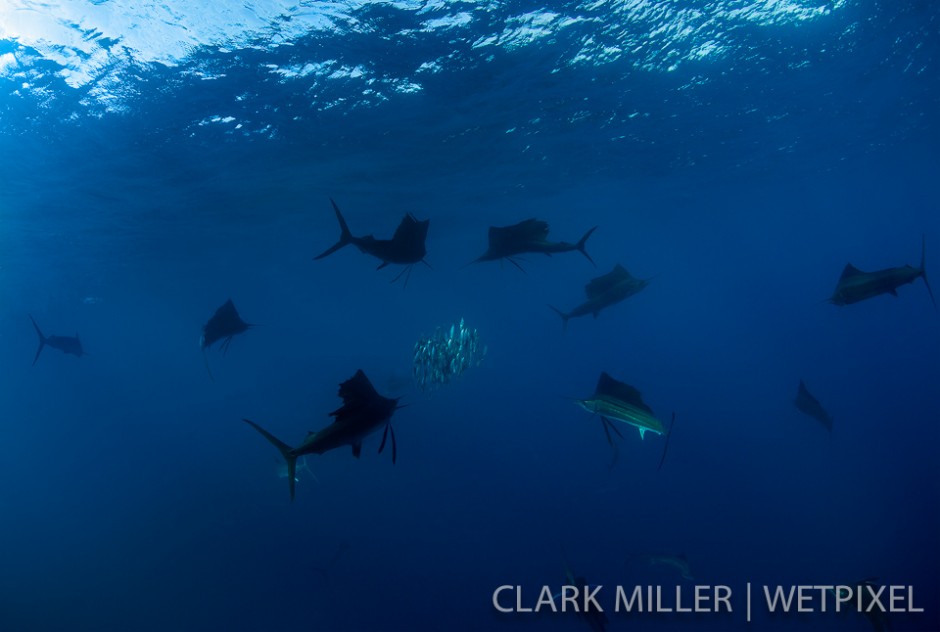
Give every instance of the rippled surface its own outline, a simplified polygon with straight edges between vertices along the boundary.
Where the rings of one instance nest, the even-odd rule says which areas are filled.
[[[937,594],[940,553],[936,457],[940,332],[922,281],[844,310],[824,303],[847,261],[865,270],[918,263],[922,234],[932,279],[940,246],[939,5],[930,1],[326,2],[0,1],[0,509],[0,629],[36,629],[588,629],[571,618],[496,619],[489,602],[495,585],[561,582],[564,546],[576,571],[601,584],[674,583],[678,578],[637,559],[686,552],[699,583],[881,580],[915,585],[917,597]],[[379,436],[366,441],[359,461],[346,450],[312,458],[291,505],[275,452],[239,420],[253,417],[290,443],[329,423],[338,384],[361,367],[381,394],[408,404],[394,414],[399,463],[376,457]],[[627,432],[614,470],[602,426],[571,402],[592,392],[601,370],[635,387],[662,420],[676,411],[676,430],[661,472],[658,439]],[[352,233],[387,238],[406,212],[430,219],[427,264],[416,267],[406,287],[390,282],[398,272],[349,247],[320,262],[311,259],[339,238],[330,198],[342,207]],[[550,223],[549,241],[575,241],[596,225],[587,247],[598,268],[578,254],[531,255],[519,269],[493,262],[468,265],[486,248],[487,230],[531,217]],[[579,306],[586,282],[619,262],[650,288],[564,331],[547,305]],[[613,618],[616,629],[861,629],[864,618],[781,617],[748,624],[733,618]],[[217,381],[209,381],[197,345],[200,325],[230,296],[253,328],[210,362]],[[89,356],[76,360],[48,349],[32,368],[36,340],[27,313],[56,335],[78,332]],[[832,441],[790,404],[801,378],[835,418]],[[463,318],[477,331],[487,359],[452,344],[449,325]],[[411,377],[459,372],[475,365],[444,388],[418,391]],[[938,622],[931,612],[894,626],[929,628]],[[414,345],[446,322],[439,338]]]

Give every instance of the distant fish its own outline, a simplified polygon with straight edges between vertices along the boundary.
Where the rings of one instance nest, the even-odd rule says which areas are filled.
[[[87,355],[84,351],[77,331],[74,337],[53,335],[49,336],[45,336],[40,329],[38,325],[31,315],[28,315],[31,321],[39,338],[39,344],[32,364],[35,365],[44,347],[48,345],[65,353],[79,357]]]
[[[827,590],[844,604],[848,604],[850,610],[855,610],[866,617],[871,625],[873,632],[889,632],[892,628],[889,621],[886,609],[887,601],[885,597],[878,598],[877,595],[883,595],[885,587],[876,583],[878,578],[870,577],[848,585],[838,585]]]
[[[802,412],[815,419],[825,426],[830,433],[833,426],[833,419],[824,409],[820,403],[808,390],[802,380],[800,380],[798,392],[793,402],[796,407]]]
[[[922,237],[922,256],[919,269],[908,265],[871,272],[864,272],[855,267],[850,263],[846,265],[839,279],[835,290],[829,300],[833,304],[841,306],[851,304],[883,294],[890,294],[896,297],[898,286],[911,283],[918,278],[923,278],[927,291],[936,310],[937,305],[927,279],[925,267],[925,237]]]
[[[659,565],[670,566],[678,570],[683,579],[695,580],[691,573],[690,566],[685,554],[678,555],[652,555],[648,557],[649,561],[651,565]]]
[[[488,232],[488,247],[485,253],[471,263],[506,259],[522,271],[521,265],[513,258],[517,255],[527,253],[540,253],[548,255],[573,251],[581,252],[594,265],[593,260],[587,252],[585,246],[586,242],[597,227],[591,227],[576,244],[565,242],[547,242],[549,227],[547,222],[531,218],[510,226],[499,227],[490,226]]]
[[[601,310],[624,300],[638,293],[648,285],[649,281],[635,278],[621,265],[617,263],[611,272],[593,279],[585,286],[586,301],[567,313],[549,305],[562,319],[565,330],[569,319],[590,314],[596,319]]]
[[[430,220],[418,221],[410,212],[404,216],[391,239],[377,239],[370,235],[359,237],[352,235],[335,201],[331,198],[330,200],[341,229],[340,241],[313,259],[318,260],[326,257],[349,244],[353,244],[362,252],[378,258],[382,262],[376,269],[381,269],[390,264],[399,264],[407,266],[391,282],[397,281],[406,271],[405,286],[407,284],[413,264],[420,263],[430,266],[424,259],[426,255],[426,240]]]
[[[220,349],[225,354],[233,337],[246,331],[254,325],[247,323],[241,319],[231,299],[228,299],[203,326],[199,344],[202,351],[207,370],[211,378],[212,374],[205,356],[205,350],[211,347],[216,342],[221,340]]]
[[[279,449],[286,463],[291,500],[294,500],[295,491],[297,459],[307,454],[320,454],[347,445],[351,446],[353,457],[359,458],[364,438],[385,426],[378,453],[383,451],[390,432],[391,437],[393,465],[397,459],[397,445],[394,432],[390,422],[391,416],[399,408],[398,399],[386,398],[378,394],[362,370],[358,370],[353,377],[340,384],[338,395],[343,399],[343,406],[329,414],[335,418],[333,423],[318,432],[310,432],[298,447],[292,448],[251,420],[243,419]]]
[[[608,373],[602,372],[593,395],[589,398],[577,401],[578,405],[589,412],[599,415],[609,444],[614,449],[614,462],[616,461],[618,452],[610,431],[613,430],[620,438],[624,437],[613,423],[614,420],[633,426],[639,430],[641,440],[647,431],[662,435],[665,431],[663,424],[654,415],[650,407],[643,402],[641,394],[636,388],[612,378]]]
[[[594,632],[605,632],[609,621],[603,610],[594,607],[583,597],[599,588],[599,586],[590,584],[584,576],[575,576],[567,559],[567,555],[563,547],[562,552],[565,568],[565,582],[563,586],[576,588],[575,596],[577,604],[582,604],[584,608],[575,608],[581,618],[590,628]],[[556,602],[564,596],[567,591],[563,590],[551,598]]]

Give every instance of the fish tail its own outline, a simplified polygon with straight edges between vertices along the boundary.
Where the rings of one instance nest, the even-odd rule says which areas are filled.
[[[38,325],[31,315],[28,315],[37,333],[39,340],[39,344],[32,364],[35,365],[38,360],[39,356],[45,345],[47,339],[41,331]]]
[[[578,241],[576,245],[576,249],[580,252],[596,267],[596,264],[586,250],[586,243],[591,234],[596,230],[597,226],[594,226],[584,234],[584,236]]]
[[[287,477],[289,484],[291,502],[293,501],[295,493],[296,473],[296,465],[297,457],[291,447],[252,421],[247,419],[242,420],[255,429],[270,442],[279,449],[287,465]]]
[[[925,236],[922,235],[922,255],[920,267],[920,275],[923,279],[929,295],[936,311],[938,309],[937,304],[927,278],[925,263]]]
[[[567,330],[568,321],[571,315],[565,313],[551,305],[547,306],[560,316],[563,322],[563,331],[566,332]]]
[[[331,203],[337,218],[341,231],[341,235],[339,241],[331,247],[322,253],[314,257],[315,261],[326,257],[349,244],[353,242],[353,237],[337,205],[334,200],[330,198]]]

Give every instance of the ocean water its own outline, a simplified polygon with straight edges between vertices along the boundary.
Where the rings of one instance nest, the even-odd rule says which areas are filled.
[[[923,238],[927,270],[940,292],[940,8],[927,0],[484,2],[163,2],[7,0],[0,13],[0,630],[589,630],[574,613],[498,613],[492,595],[502,585],[519,586],[529,607],[544,584],[560,591],[567,568],[600,587],[611,630],[873,630],[857,612],[771,613],[757,602],[747,621],[745,587],[848,584],[867,578],[912,589],[917,612],[890,614],[892,630],[940,630],[940,318],[922,281],[843,308],[826,303],[846,262],[868,271],[920,262]],[[252,418],[292,446],[330,422],[340,384],[362,368],[379,392],[408,404],[391,417],[399,445],[396,465],[373,434],[356,460],[347,448],[308,457],[291,503],[277,451],[240,419]],[[412,383],[412,350],[419,337],[461,319],[478,331],[489,352],[481,363],[444,388],[425,393]],[[602,370],[636,387],[661,420],[677,416],[662,469],[663,438],[623,425],[616,465],[599,420],[572,401],[590,396]],[[340,234],[329,198],[334,198],[355,235],[390,236],[405,212],[430,221],[427,266],[416,265],[407,283],[352,246],[313,262]],[[572,242],[597,224],[586,246],[597,267],[577,253],[524,255],[518,263],[470,263],[486,249],[487,229],[534,217],[550,222],[549,239]],[[717,584],[731,588],[733,613],[613,613],[614,586],[661,585],[668,595]],[[568,311],[583,301],[583,285],[619,263],[650,285],[634,297],[563,327],[548,303]],[[255,327],[205,355],[215,379],[208,376],[198,344],[201,327],[228,297]],[[46,334],[79,335],[87,355],[77,358],[47,347],[32,367],[37,342],[30,313]],[[792,405],[801,378],[834,418],[832,434]],[[685,554],[694,581],[648,556]]]

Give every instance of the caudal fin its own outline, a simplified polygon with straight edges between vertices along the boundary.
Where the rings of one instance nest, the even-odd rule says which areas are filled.
[[[353,237],[337,205],[331,197],[330,200],[334,210],[341,229],[341,235],[339,241],[334,245],[322,253],[314,257],[315,261],[326,257],[352,242]]]
[[[577,242],[576,247],[579,252],[581,252],[596,268],[596,264],[586,250],[586,242],[593,232],[596,230],[597,226],[595,226],[585,233],[583,237]]]
[[[929,295],[936,310],[940,311],[937,307],[937,303],[936,302],[927,278],[925,264],[925,236],[922,235],[922,255],[920,267],[920,275],[923,279]]]
[[[291,447],[252,421],[243,418],[244,421],[255,429],[270,442],[279,449],[287,465],[287,477],[289,484],[291,501],[293,501],[295,494],[296,472],[296,464],[297,458]]]
[[[39,344],[34,358],[33,365],[37,362],[41,352],[46,344],[46,338],[41,331],[36,322],[30,314],[29,317],[37,333],[39,340]]]
[[[567,326],[570,315],[565,313],[551,305],[547,306],[560,316],[563,322],[563,331],[566,332],[567,330]]]

